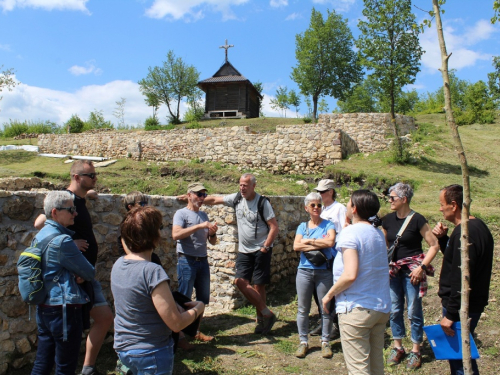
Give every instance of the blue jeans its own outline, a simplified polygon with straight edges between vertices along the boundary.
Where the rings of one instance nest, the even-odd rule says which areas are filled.
[[[423,341],[423,328],[424,322],[422,305],[422,301],[419,295],[419,284],[412,286],[408,272],[400,271],[395,277],[390,279],[390,292],[392,304],[390,319],[390,323],[393,339],[403,339],[405,336],[404,313],[405,297],[408,310],[408,318],[411,323],[411,339],[414,344],[421,344]]]
[[[191,298],[193,291],[193,287],[196,291],[196,300],[204,303],[205,305],[209,304],[210,296],[210,271],[207,257],[198,260],[194,257],[186,256],[179,256],[177,265],[178,283],[178,291],[188,297]]]
[[[296,286],[298,298],[298,304],[297,323],[300,342],[308,342],[309,322],[309,314],[311,306],[311,299],[313,294],[313,290],[316,289],[320,305],[320,312],[322,319],[322,341],[329,343],[333,320],[332,314],[336,312],[331,310],[329,314],[323,312],[321,300],[331,288],[333,284],[333,276],[331,270],[323,269],[307,269],[299,268],[297,272],[296,281]]]
[[[464,375],[463,362],[462,360],[449,360],[450,370],[451,375]],[[470,333],[473,334],[480,318],[481,313],[469,313],[469,318],[471,318],[470,325]],[[475,375],[479,375],[479,372],[476,360],[472,359],[471,361],[473,373]],[[443,308],[443,318],[446,314],[446,310],[447,309]]]
[[[67,328],[67,341],[63,341],[63,313],[62,306],[44,307],[38,306],[36,316],[38,328],[38,347],[35,362],[32,370],[31,375],[49,375],[56,364],[55,375],[74,375],[76,370],[83,330],[81,307],[71,306],[67,306],[66,310]]]
[[[122,363],[132,371],[134,375],[171,375],[173,371],[174,357],[173,346],[174,348],[174,342],[171,337],[167,345],[168,346],[153,350],[131,350],[118,352],[118,356]]]

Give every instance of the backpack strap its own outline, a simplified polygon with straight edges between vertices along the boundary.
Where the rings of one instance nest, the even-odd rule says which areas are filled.
[[[39,242],[34,242],[32,243],[32,247],[36,247],[41,250],[42,253],[42,255],[52,240],[56,237],[62,234],[58,233],[54,233],[44,238]]]
[[[233,207],[236,211],[236,206],[238,205],[241,200],[242,196],[240,191],[239,190],[236,194],[236,195],[233,201]]]

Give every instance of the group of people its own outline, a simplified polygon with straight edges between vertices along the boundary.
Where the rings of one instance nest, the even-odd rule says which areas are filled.
[[[111,280],[115,315],[111,310],[95,277],[97,242],[93,233],[91,217],[86,207],[86,198],[90,197],[98,177],[91,161],[74,161],[71,170],[71,184],[65,191],[48,193],[44,203],[44,213],[34,223],[40,231],[34,239],[34,244],[55,233],[61,234],[49,242],[43,257],[45,287],[48,293],[45,302],[36,308],[39,340],[33,375],[50,374],[55,364],[56,374],[75,374],[83,329],[95,320],[88,334],[82,375],[97,375],[96,358],[114,318],[114,348],[118,355],[117,370],[125,374],[172,374],[175,347],[190,350],[186,335],[202,341],[210,341],[214,338],[200,332],[200,323],[205,307],[210,301],[210,273],[207,244],[216,245],[218,228],[201,209],[202,205],[223,205],[234,208],[238,227],[238,251],[234,284],[256,309],[255,333],[265,335],[271,331],[278,317],[266,304],[266,285],[270,283],[273,245],[279,231],[275,214],[269,200],[256,192],[256,177],[249,173],[241,175],[238,193],[222,196],[207,195],[208,191],[202,183],[189,184],[186,195],[177,198],[187,206],[175,212],[172,225],[172,238],[176,241],[178,289],[172,292],[169,278],[154,251],[162,237],[162,213],[148,204],[147,197],[139,192],[130,193],[123,199],[127,213],[120,227],[119,247],[121,256],[113,265]],[[303,204],[310,219],[298,226],[293,247],[300,256],[296,279],[298,301],[297,324],[300,342],[295,355],[304,359],[309,349],[309,317],[313,296],[320,312],[321,354],[325,359],[333,356],[329,342],[340,335],[343,353],[350,374],[384,374],[383,346],[386,323],[390,320],[394,344],[386,363],[397,365],[407,356],[407,368],[415,369],[421,366],[420,348],[423,341],[423,317],[421,300],[427,290],[426,275],[433,275],[432,261],[440,248],[444,254],[439,291],[443,306],[442,328],[447,335],[454,335],[452,324],[459,320],[460,296],[460,227],[463,196],[460,185],[450,185],[440,192],[440,203],[444,218],[456,226],[448,240],[446,226],[438,222],[432,230],[424,217],[409,208],[413,192],[409,185],[400,183],[390,188],[388,198],[394,212],[378,220],[380,202],[376,194],[365,189],[353,192],[346,207],[336,200],[335,183],[330,180],[321,180],[313,193],[307,195]],[[480,219],[470,218],[471,297],[469,301],[472,333],[487,303],[493,251],[493,239],[486,225]],[[401,340],[406,336],[403,315],[405,299],[411,324],[412,349],[406,356]],[[460,374],[460,361],[450,362],[451,374]],[[427,254],[422,251],[422,238],[430,245]]]

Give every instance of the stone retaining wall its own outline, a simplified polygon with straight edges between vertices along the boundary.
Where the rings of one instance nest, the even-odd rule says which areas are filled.
[[[286,126],[277,126],[276,132],[252,134],[247,127],[191,129],[185,130],[120,132],[112,131],[76,134],[52,135],[40,135],[38,139],[40,153],[51,153],[90,156],[102,156],[112,158],[127,158],[162,161],[182,159],[196,159],[219,162],[268,170],[277,173],[317,173],[323,171],[324,167],[338,162],[350,154],[358,152],[370,153],[386,149],[391,142],[392,132],[389,114],[371,113],[367,114],[324,114],[319,116],[318,124],[310,124]],[[398,115],[397,120],[404,136],[415,127],[413,118]]]
[[[46,191],[24,191],[13,192],[0,190],[0,374],[7,374],[9,367],[19,368],[33,361],[36,350],[36,325],[33,308],[31,313],[32,319],[28,319],[28,308],[19,295],[16,263],[20,253],[29,245],[37,232],[33,226],[34,219],[41,213]],[[211,220],[218,223],[218,243],[214,246],[209,245],[209,260],[211,271],[211,303],[207,310],[208,314],[231,310],[242,305],[244,301],[242,296],[232,283],[235,271],[235,261],[237,254],[237,233],[236,220],[233,209],[222,206],[202,207]],[[96,268],[96,277],[102,284],[105,296],[112,302],[109,279],[112,266],[118,255],[117,239],[118,235],[118,227],[125,213],[120,195],[102,195],[95,201],[88,200],[88,206],[94,226],[94,230],[99,246],[99,253]],[[298,224],[307,219],[303,206],[303,197],[270,197],[279,224],[280,232],[273,251],[272,272],[272,283],[294,276],[299,260],[293,250],[293,241]],[[149,203],[161,211],[163,215],[164,226],[161,243],[155,251],[161,258],[163,266],[170,277],[174,288],[177,284],[176,267],[175,244],[171,237],[172,220],[175,211],[185,206],[172,197],[150,196]]]

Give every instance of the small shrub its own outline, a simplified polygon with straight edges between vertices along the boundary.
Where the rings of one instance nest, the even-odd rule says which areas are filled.
[[[185,128],[188,129],[199,129],[204,127],[199,123],[196,121],[197,122],[192,122],[186,125]]]
[[[20,135],[24,133],[28,133],[28,124],[25,122],[21,122],[17,120],[9,120],[9,123],[4,123],[4,129],[3,133],[5,138],[12,138]]]
[[[303,120],[303,122],[307,124],[312,122],[312,118],[308,117],[304,117]]]
[[[73,114],[69,120],[64,124],[66,130],[66,132],[69,125],[70,129],[70,133],[81,133],[83,130],[84,126],[84,122],[80,119],[78,115],[74,114]]]
[[[398,143],[395,139],[391,144],[389,156],[386,160],[390,163],[394,163],[403,165],[409,163],[411,159],[410,142],[403,141],[401,147],[402,145],[402,153],[400,154],[399,150]]]
[[[161,128],[161,126],[159,120],[155,117],[149,117],[145,120],[144,125],[144,129],[147,131],[156,130],[160,130]]]

